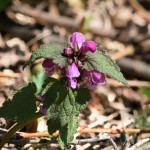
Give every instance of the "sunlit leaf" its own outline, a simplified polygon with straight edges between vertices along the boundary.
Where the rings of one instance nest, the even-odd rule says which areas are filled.
[[[73,136],[76,131],[77,127],[77,123],[78,117],[80,110],[84,108],[86,105],[87,100],[88,102],[89,97],[89,93],[88,89],[82,88],[74,90],[71,89],[66,87],[59,81],[55,79],[51,78],[49,78],[43,87],[45,87],[45,91],[44,89],[43,92],[45,100],[44,104],[47,110],[46,116],[48,121],[47,120],[48,130],[50,134],[51,134],[58,130],[60,131],[59,142],[60,146],[65,149],[65,145],[73,139]]]
[[[31,56],[30,58],[25,64],[23,68],[27,67],[26,66],[31,64],[35,62],[37,59],[46,58],[52,59],[54,63],[58,64],[60,66],[65,66],[66,62],[67,59],[64,57],[62,57],[63,49],[67,47],[68,45],[65,43],[52,43],[50,44],[41,46],[41,47],[33,51]]]
[[[128,86],[128,84],[126,80],[120,71],[120,69],[118,65],[108,56],[100,49],[102,48],[100,48],[94,53],[90,53],[90,51],[87,55],[87,60],[83,67],[84,69],[89,70],[96,70],[104,73],[112,77],[113,77],[120,82],[127,86]]]
[[[33,83],[29,83],[29,84],[21,88],[20,90],[16,91],[14,95],[12,100],[8,100],[4,102],[3,107],[0,108],[0,117],[9,118],[7,119],[15,120],[19,122],[27,121],[31,119],[34,115],[36,111],[36,100],[35,96],[36,90],[36,85]]]

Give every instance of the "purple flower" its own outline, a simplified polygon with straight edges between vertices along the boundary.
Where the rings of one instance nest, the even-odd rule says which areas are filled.
[[[76,78],[69,78],[69,87],[73,88],[74,90],[77,86],[77,82]]]
[[[97,44],[93,41],[85,41],[85,39],[82,33],[78,32],[74,32],[71,37],[70,40],[71,46],[72,48],[76,48],[76,44],[80,50],[81,49],[82,54],[85,55],[86,52],[91,51],[93,54],[96,50]]]
[[[53,75],[54,73],[54,71],[57,65],[54,63],[53,62],[53,61],[49,59],[45,59],[42,64],[42,65],[44,69],[48,75],[49,76]]]
[[[66,59],[66,66],[59,66],[52,61],[54,60],[49,59],[45,59],[42,65],[46,72],[49,76],[53,75],[54,71],[58,71],[60,75],[60,77],[65,79],[67,76],[68,80],[68,83],[69,87],[74,89],[81,86],[84,82],[88,88],[92,89],[96,87],[96,85],[101,85],[106,83],[104,74],[95,70],[89,71],[85,70],[84,71],[82,67],[83,67],[87,60],[86,54],[87,52],[91,52],[93,53],[96,51],[97,45],[94,41],[85,41],[85,39],[82,33],[78,32],[75,32],[71,35],[70,40],[70,46],[65,47],[67,48],[62,49],[62,57],[65,57],[62,59]],[[66,81],[62,79],[61,82]],[[68,68],[65,67],[68,66]],[[81,70],[81,74],[80,72]]]
[[[81,76],[80,75],[80,73],[75,63],[72,63],[68,68],[68,70],[66,72],[66,76],[72,78]]]
[[[91,71],[90,75],[91,77],[91,81],[95,84],[97,84],[102,85],[106,83],[105,77],[104,74],[94,70],[95,71]]]
[[[71,47],[74,48],[75,48],[77,44],[78,48],[81,48],[83,42],[85,42],[85,39],[82,33],[78,32],[74,32],[71,36],[70,39]]]
[[[91,51],[93,54],[96,50],[97,44],[93,41],[85,41],[87,42],[83,42],[82,45],[81,50],[83,55],[85,55],[86,52]]]
[[[65,67],[63,66],[59,66],[56,64],[50,59],[45,59],[42,64],[43,67],[45,71],[48,75],[49,76],[53,75],[55,70],[59,71],[57,70],[61,71],[64,71]]]
[[[77,82],[76,77],[79,77],[80,75],[80,73],[75,63],[72,63],[68,68],[67,73],[66,71],[66,76],[69,77],[69,86],[74,89],[75,88],[77,87]]]
[[[86,84],[89,89],[93,89],[98,85],[102,85],[106,83],[105,77],[104,74],[95,70],[90,71],[84,70],[82,75],[82,79],[84,80]]]

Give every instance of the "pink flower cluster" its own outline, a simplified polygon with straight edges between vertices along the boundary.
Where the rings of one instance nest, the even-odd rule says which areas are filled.
[[[106,81],[105,78],[104,74],[98,71],[94,70],[88,71],[84,69],[83,71],[82,67],[84,62],[84,58],[86,57],[86,53],[88,52],[92,52],[93,53],[96,51],[97,45],[94,41],[85,41],[85,39],[82,33],[78,32],[75,32],[71,35],[70,40],[70,46],[61,51],[63,51],[63,56],[61,57],[66,57],[66,58],[68,61],[68,65],[63,67],[58,66],[57,64],[53,63],[53,61],[49,59],[45,59],[42,65],[48,75],[50,76],[55,72],[53,71],[58,70],[66,73],[65,74],[65,75],[68,79],[68,86],[74,89],[81,86],[80,82],[85,83],[86,86],[90,89],[96,88],[95,87],[96,85],[100,85],[105,84]]]

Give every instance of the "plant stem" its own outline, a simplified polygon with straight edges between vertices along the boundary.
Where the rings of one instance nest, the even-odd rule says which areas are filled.
[[[2,140],[0,142],[0,149],[2,149],[5,144],[13,134],[16,134],[14,133],[21,129],[27,124],[30,122],[31,122],[36,119],[37,119],[42,116],[42,114],[38,112],[39,113],[36,113],[32,119],[28,121],[24,122],[19,122],[14,124],[4,136]]]

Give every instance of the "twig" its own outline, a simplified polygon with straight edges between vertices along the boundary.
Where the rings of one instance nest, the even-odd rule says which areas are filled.
[[[12,5],[10,8],[10,10],[16,13],[21,13],[21,14],[29,16],[34,18],[37,22],[42,24],[45,25],[57,24],[58,25],[68,27],[75,29],[78,28],[79,24],[75,19],[67,18],[68,17],[56,16],[54,18],[54,16],[48,13],[34,9],[30,7],[23,6],[17,5]]]
[[[130,87],[150,87],[150,82],[148,81],[143,81],[131,80],[127,80],[128,83]],[[124,85],[120,83],[113,79],[108,78],[108,80],[107,78],[108,83],[112,84],[114,86],[118,86],[116,87],[120,86],[124,86]]]
[[[11,139],[7,142],[13,144],[24,144],[28,143],[29,144],[47,144],[54,143],[58,143],[58,141],[56,140],[40,139]]]
[[[2,149],[4,145],[15,132],[20,129],[23,128],[24,124],[25,123],[17,123],[15,124],[14,124],[4,136],[1,141],[0,144],[0,149]]]
[[[21,74],[19,73],[15,73],[11,72],[7,73],[3,72],[0,71],[0,77],[5,77],[12,78],[16,78],[21,77]]]
[[[138,77],[138,78],[150,81],[150,65],[139,60],[134,60],[130,58],[123,58],[118,61],[117,62],[120,67],[121,67],[122,71],[123,71],[130,76],[135,78]]]
[[[51,34],[50,30],[45,30],[41,33],[40,33],[37,35],[32,39],[28,42],[27,41],[27,46],[30,46],[40,40],[48,36],[49,36],[50,43],[51,42],[55,42],[55,41],[59,42],[57,41],[64,43],[67,41],[63,38],[59,36],[55,35],[52,35],[51,37],[52,32]]]
[[[59,133],[58,131],[56,132],[55,133],[51,135],[47,132],[43,132],[31,133],[21,133],[20,136],[22,136],[24,138],[39,137],[46,137],[47,136],[58,137]]]
[[[140,15],[144,17],[147,21],[150,21],[150,13],[143,8],[138,2],[137,0],[128,0],[128,1],[134,9],[136,9]]]
[[[116,134],[125,133],[123,132],[130,133],[137,133],[141,132],[141,129],[128,128],[114,129],[109,129],[99,128],[95,128],[91,129],[88,128],[84,129],[82,131],[82,129],[77,132],[84,133],[93,133],[91,132],[96,133],[105,133]],[[148,132],[150,131],[145,131]]]
[[[118,116],[119,113],[117,112],[114,113],[108,116],[103,119],[101,119],[101,118],[94,122],[89,125],[88,124],[88,128],[92,128],[97,126],[98,125],[102,125],[107,121],[109,121]]]
[[[37,22],[41,24],[46,25],[56,24],[60,26],[67,27],[74,29],[76,29],[76,30],[80,27],[82,20],[80,21],[76,21],[78,20],[67,17],[57,15],[53,16],[52,14],[47,13],[43,11],[40,11],[36,9],[34,9],[30,7],[23,6],[17,5],[12,5],[10,8],[10,10],[16,13],[20,13],[27,16],[34,18]],[[106,37],[114,37],[115,35],[111,33],[113,32],[109,32],[102,30],[98,30],[94,28],[91,28],[87,31],[91,32],[96,35]]]
[[[120,51],[119,51],[112,55],[112,58],[115,60],[117,60],[126,56],[130,55],[134,53],[134,47],[131,45],[126,46],[125,48]]]
[[[117,150],[117,145],[116,144],[111,137],[99,138],[101,137],[97,138],[93,138],[85,139],[81,139],[77,140],[79,139],[73,140],[74,141],[67,143],[69,144],[73,144],[74,145],[84,143],[88,143],[99,142],[105,140],[109,140],[112,144],[115,150]]]
[[[6,129],[0,128],[0,132],[5,133],[9,131]]]
[[[128,119],[127,121],[123,122],[121,121],[116,127],[116,129],[123,129],[128,126],[132,123],[133,123],[134,120],[132,119]],[[130,128],[125,128],[128,129]]]
[[[42,116],[41,113],[36,113],[34,117],[29,121],[25,122],[15,123],[8,131],[3,137],[3,138],[0,142],[0,149],[2,149],[2,148],[7,141],[12,137],[10,136],[13,136],[16,132],[17,131],[23,128],[27,123],[31,122],[36,119]]]
[[[116,144],[112,138],[110,138],[110,142],[112,143],[114,150],[117,150],[118,149]]]
[[[148,142],[150,142],[150,138],[146,138],[148,139],[143,139],[138,142],[128,149],[129,150],[134,150],[138,148],[138,147],[142,147],[142,145]],[[150,143],[149,144],[150,146]],[[148,146],[147,147],[148,149]]]

